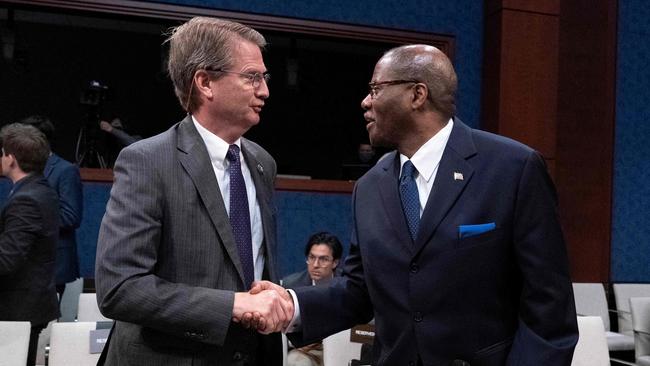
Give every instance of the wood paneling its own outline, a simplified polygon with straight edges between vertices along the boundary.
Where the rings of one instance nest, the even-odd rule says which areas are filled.
[[[560,24],[560,58],[558,98],[557,163],[556,177],[562,222],[564,227],[572,263],[572,275],[574,280],[582,282],[609,282],[611,230],[613,155],[615,116],[616,40],[617,1],[570,1],[562,1]]]
[[[483,100],[483,128],[504,135],[512,137],[537,149],[544,155],[558,191],[560,213],[570,258],[573,280],[585,282],[609,282],[611,226],[611,203],[615,90],[616,33],[616,1],[604,0],[563,0],[543,1],[521,0],[488,0],[486,4]]]

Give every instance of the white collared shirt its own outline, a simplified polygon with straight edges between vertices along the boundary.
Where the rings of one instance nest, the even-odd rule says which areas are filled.
[[[420,217],[421,217],[429,197],[438,169],[443,153],[453,128],[453,121],[451,118],[446,125],[417,150],[410,160],[413,164],[418,173],[416,179],[416,184],[418,189],[420,204]],[[405,155],[400,154],[400,177],[404,163],[409,160]]]
[[[257,281],[261,280],[265,262],[263,251],[261,250],[263,239],[263,230],[261,218],[261,210],[256,198],[256,190],[248,167],[241,151],[241,139],[238,139],[233,143],[240,147],[240,157],[242,172],[246,188],[251,225],[252,245],[252,249],[254,265],[254,279]],[[212,165],[221,193],[226,210],[229,216],[230,202],[230,177],[228,173],[228,167],[230,163],[226,158],[229,146],[229,144],[222,139],[205,128],[192,116],[193,123],[200,135],[207,149]]]

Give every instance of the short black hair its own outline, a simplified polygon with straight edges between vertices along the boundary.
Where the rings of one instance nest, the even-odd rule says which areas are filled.
[[[45,116],[41,115],[32,115],[25,118],[20,121],[20,123],[33,126],[43,133],[48,141],[51,142],[54,135],[55,128],[53,124],[49,118]]]
[[[22,171],[26,173],[38,172],[42,174],[51,150],[44,134],[34,127],[29,125],[18,123],[14,123],[4,126],[0,131],[0,143],[5,155],[13,155]]]
[[[305,257],[308,257],[312,246],[314,245],[321,244],[327,245],[332,251],[333,256],[335,261],[341,258],[343,249],[341,244],[338,238],[334,235],[328,232],[318,232],[310,236],[310,237],[305,248]]]

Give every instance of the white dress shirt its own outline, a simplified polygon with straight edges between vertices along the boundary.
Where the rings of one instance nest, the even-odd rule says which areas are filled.
[[[238,139],[233,143],[240,147],[240,157],[242,172],[246,188],[251,225],[252,248],[254,268],[254,279],[257,281],[261,280],[265,262],[264,254],[262,250],[263,232],[261,217],[261,210],[256,198],[256,190],[248,167],[241,151],[241,139]],[[221,193],[226,210],[229,216],[230,202],[230,177],[228,173],[228,167],[230,163],[226,157],[230,145],[225,141],[205,128],[192,116],[193,122],[202,139],[206,146]]]
[[[438,169],[442,156],[450,135],[453,128],[453,121],[451,118],[443,129],[439,131],[417,150],[410,160],[418,173],[415,179],[418,190],[420,203],[420,217],[421,217],[429,197]],[[400,177],[404,163],[409,160],[405,155],[400,154]]]

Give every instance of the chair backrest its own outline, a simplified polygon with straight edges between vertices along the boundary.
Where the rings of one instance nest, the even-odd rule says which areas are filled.
[[[635,355],[637,358],[650,355],[650,297],[632,297],[630,300],[630,307],[633,325],[635,344]]]
[[[96,365],[99,358],[100,354],[90,354],[90,339],[89,337],[90,331],[96,329],[96,322],[64,322],[53,324],[50,340],[49,366],[62,366],[66,365],[85,366]]]
[[[30,322],[14,321],[0,321],[0,366],[26,365],[27,359],[31,327]]]
[[[61,315],[59,319],[60,322],[74,322],[77,314],[78,303],[79,301],[79,296],[82,291],[83,285],[83,278],[80,278],[72,282],[66,284],[64,292],[60,302],[60,309]]]
[[[579,339],[573,354],[572,366],[610,366],[609,352],[602,319],[598,316],[586,316],[588,317],[578,316]]]
[[[577,314],[581,316],[597,316],[601,317],[606,332],[610,330],[610,321],[607,300],[603,284],[601,283],[573,283],[574,298],[576,307]]]
[[[629,299],[632,297],[650,297],[650,284],[613,284],[614,296],[615,294],[616,307],[618,311],[618,331],[621,333],[632,336],[633,334],[633,328],[630,310],[630,304]]]
[[[338,366],[347,365],[353,359],[359,359],[360,357],[362,344],[350,342],[350,330],[348,329],[327,337],[323,341],[323,366]]]
[[[97,302],[96,293],[82,293],[79,297],[78,310],[77,317],[77,321],[83,322],[108,321],[112,320],[103,316],[100,311]]]

